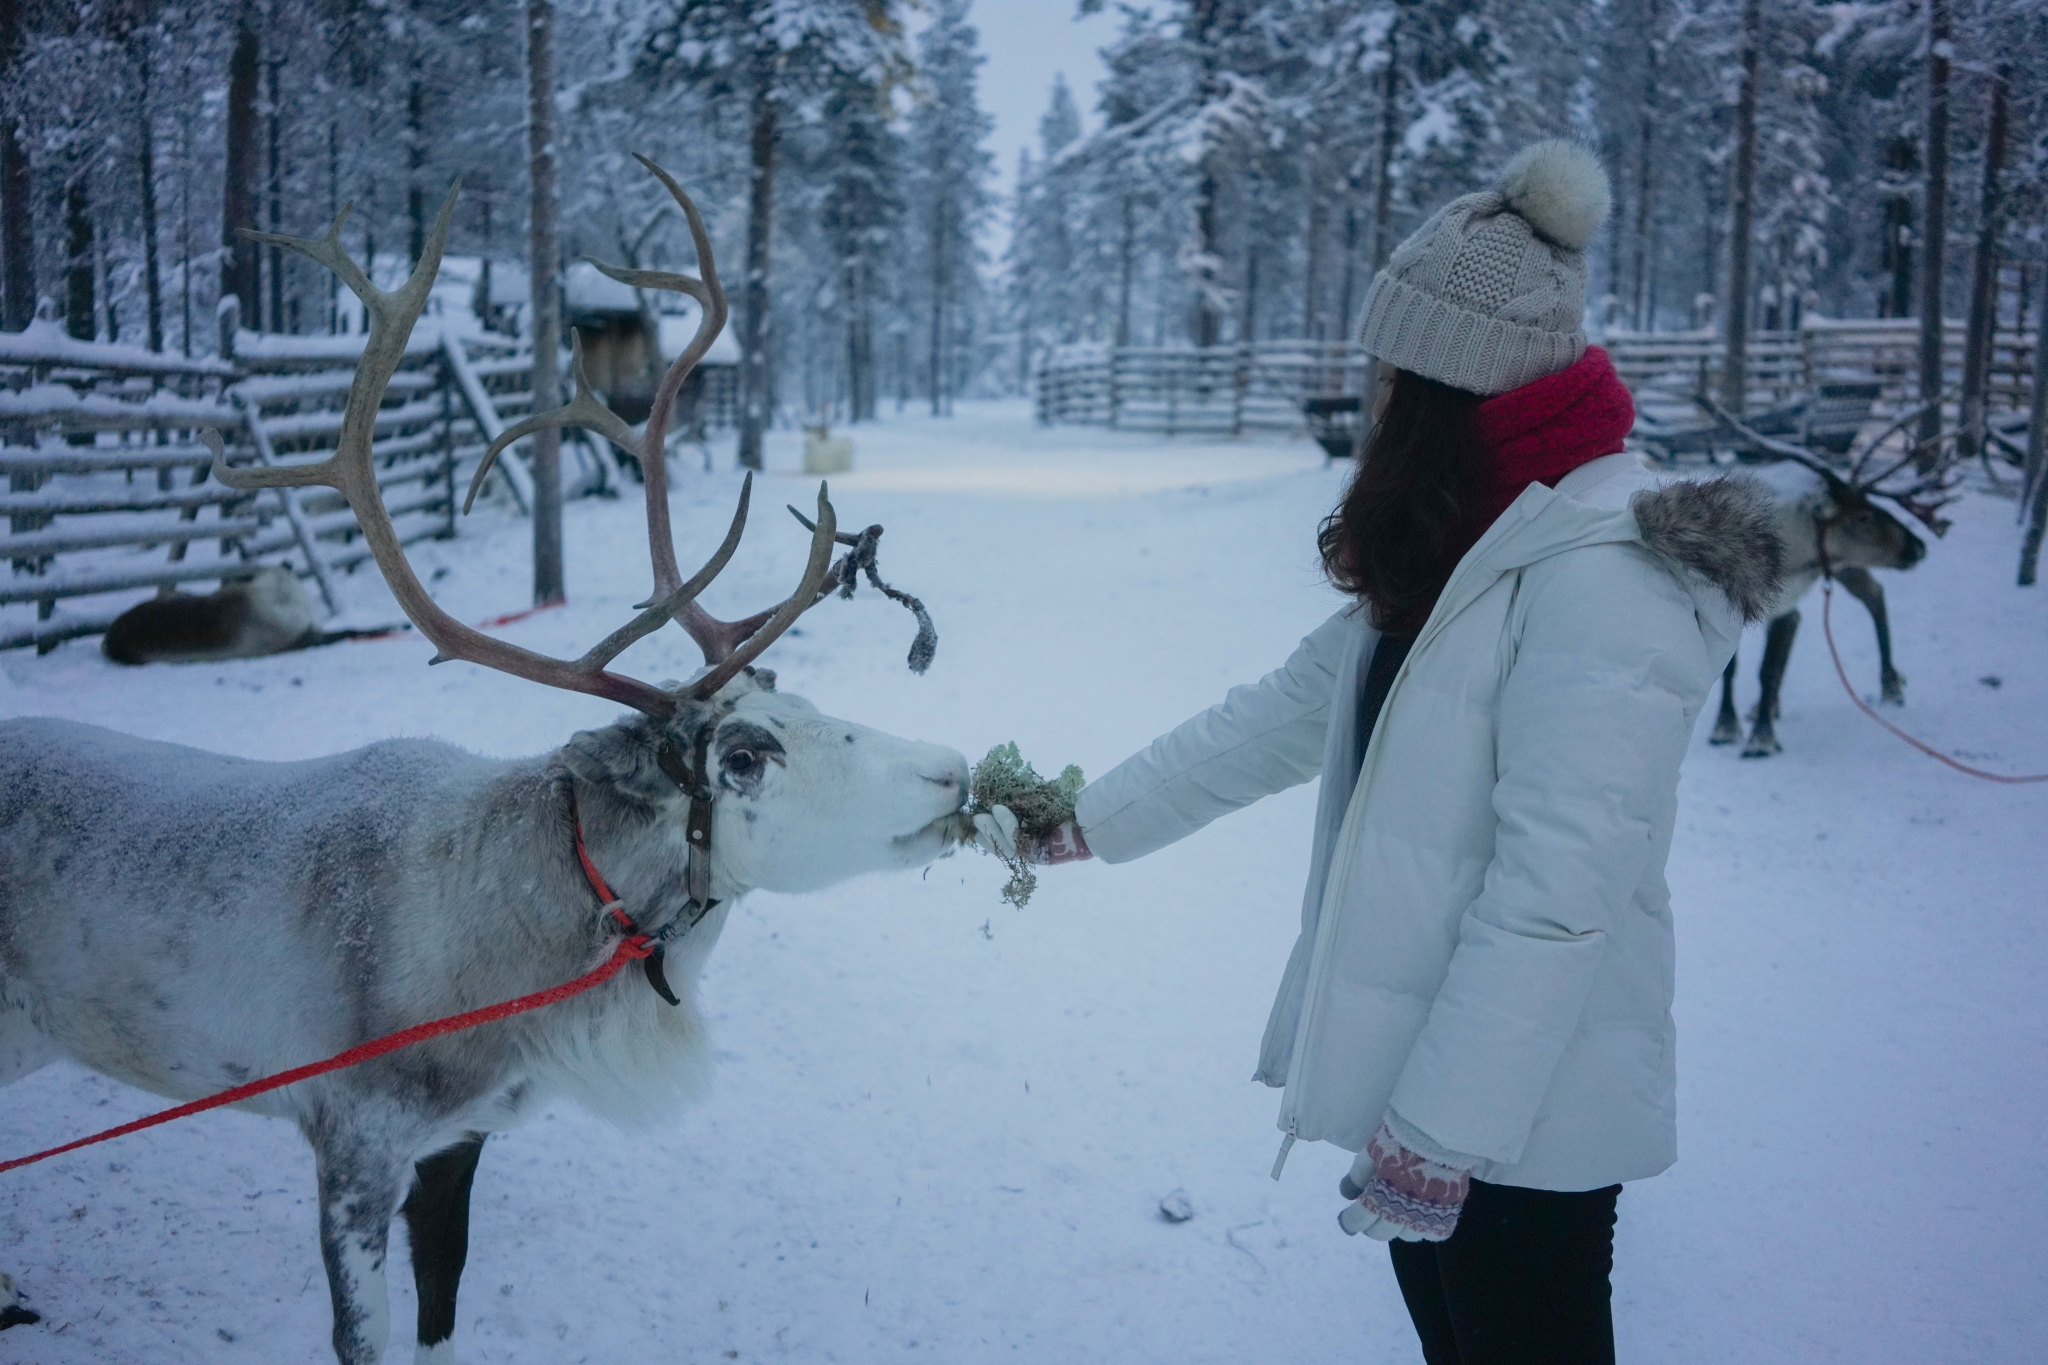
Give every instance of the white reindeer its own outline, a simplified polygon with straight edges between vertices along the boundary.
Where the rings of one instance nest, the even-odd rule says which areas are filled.
[[[333,457],[316,465],[214,471],[232,487],[322,483],[345,494],[399,603],[441,654],[623,703],[639,713],[534,758],[497,762],[431,740],[390,740],[332,757],[281,764],[235,759],[47,718],[0,723],[0,1084],[62,1057],[160,1095],[185,1101],[326,1056],[397,1029],[547,988],[586,973],[618,944],[614,907],[666,944],[667,959],[544,1009],[430,1041],[257,1098],[241,1107],[296,1122],[316,1151],[321,1249],[332,1293],[334,1350],[344,1365],[381,1361],[388,1333],[384,1272],[391,1220],[405,1214],[419,1299],[417,1362],[449,1362],[471,1180],[484,1139],[563,1095],[621,1120],[668,1114],[705,1067],[704,1035],[688,993],[734,899],[752,888],[809,891],[866,871],[924,865],[946,848],[968,788],[963,756],[824,716],[749,665],[803,611],[872,563],[872,534],[834,567],[835,516],[822,488],[809,562],[797,591],[777,608],[733,623],[713,620],[694,600],[736,548],[748,509],[746,492],[723,545],[694,578],[681,580],[668,530],[662,435],[677,390],[726,317],[708,241],[688,196],[649,162],[685,209],[705,279],[616,271],[630,283],[687,290],[706,305],[698,336],[663,379],[641,448],[656,585],[650,605],[577,662],[550,659],[468,629],[436,608],[407,564],[379,495],[369,454],[375,414],[438,267],[456,197],[451,191],[411,279],[395,294],[375,289],[339,246],[340,219],[322,241],[261,236],[331,267],[364,299],[373,322]],[[708,670],[688,686],[659,687],[607,670],[619,651],[674,618],[701,644]],[[580,388],[567,408],[518,423],[485,456],[541,426],[581,423],[628,442],[633,434]]]

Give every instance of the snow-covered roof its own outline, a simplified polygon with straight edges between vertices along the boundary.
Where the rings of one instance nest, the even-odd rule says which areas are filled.
[[[684,312],[664,314],[658,318],[658,348],[664,361],[672,360],[689,344],[699,323],[700,311],[694,301],[684,300]],[[711,364],[739,364],[740,350],[729,325],[713,342],[702,363]]]
[[[564,276],[564,296],[566,309],[572,313],[637,314],[639,306],[634,289],[602,274],[588,261],[576,261],[568,266]]]

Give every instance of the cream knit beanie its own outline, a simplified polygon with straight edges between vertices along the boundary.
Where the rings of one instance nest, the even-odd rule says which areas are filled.
[[[1359,338],[1367,352],[1395,366],[1480,395],[1498,395],[1566,368],[1577,361],[1588,345],[1582,324],[1588,275],[1584,247],[1607,217],[1611,201],[1607,175],[1593,154],[1569,140],[1546,140],[1526,148],[1509,163],[1494,189],[1460,197],[1442,208],[1396,250],[1367,293]]]

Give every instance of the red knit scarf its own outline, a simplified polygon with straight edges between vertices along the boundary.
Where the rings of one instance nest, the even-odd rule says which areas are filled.
[[[1606,351],[1590,345],[1578,361],[1561,371],[1480,403],[1475,414],[1475,432],[1494,462],[1495,481],[1489,495],[1478,511],[1477,526],[1481,535],[1532,482],[1552,487],[1566,474],[1591,460],[1620,451],[1636,416],[1631,395],[1618,376]]]

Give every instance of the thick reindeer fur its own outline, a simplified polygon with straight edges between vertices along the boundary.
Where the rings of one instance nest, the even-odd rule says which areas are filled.
[[[1747,623],[1763,619],[1779,593],[1784,571],[1784,551],[1777,529],[1777,507],[1768,489],[1752,478],[1722,477],[1707,480],[1681,481],[1635,494],[1630,503],[1645,546],[1696,572],[1723,590]]]
[[[320,1058],[393,1030],[555,986],[603,962],[616,937],[573,852],[571,794],[593,861],[642,927],[657,929],[685,909],[689,799],[660,771],[655,749],[713,725],[707,767],[715,794],[711,893],[726,904],[752,887],[802,892],[866,871],[924,865],[947,847],[948,818],[965,800],[968,768],[959,753],[838,721],[744,673],[707,702],[689,702],[670,720],[633,716],[532,759],[492,761],[430,739],[394,739],[326,758],[280,764],[230,758],[49,718],[0,722],[0,1085],[61,1056],[169,1099],[187,1100]],[[723,906],[668,948],[666,974],[684,1005],[667,1006],[635,969],[552,1007],[424,1043],[251,1100],[240,1107],[296,1122],[315,1149],[338,1358],[347,1365],[381,1360],[387,1234],[421,1159],[517,1123],[554,1097],[568,1097],[618,1122],[649,1123],[671,1114],[702,1084],[709,1067],[691,987],[726,918]]]
[[[299,580],[289,567],[273,565],[258,570],[247,579],[231,583],[208,595],[177,593],[146,600],[118,616],[102,638],[102,653],[113,662],[136,665],[152,662],[200,662],[274,654],[312,643],[318,635],[313,609]]]
[[[1612,201],[1608,178],[1596,155],[1576,143],[1562,139],[1550,139],[1531,144],[1510,161],[1497,182],[1497,191],[1512,210],[1527,221],[1537,234],[1559,246],[1582,251],[1609,215]]]

